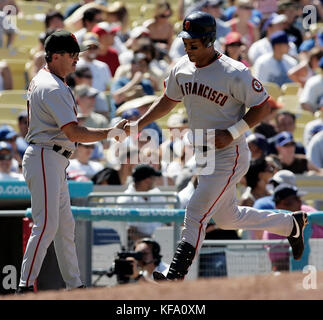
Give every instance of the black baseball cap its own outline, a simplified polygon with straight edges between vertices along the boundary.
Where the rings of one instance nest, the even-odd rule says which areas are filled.
[[[134,182],[138,182],[143,180],[149,177],[154,176],[161,176],[161,172],[156,170],[151,166],[146,164],[142,164],[137,166],[136,167],[132,174],[132,176],[134,180]]]
[[[65,30],[58,30],[53,33],[47,37],[44,44],[45,50],[47,52],[53,52],[51,53],[60,52],[64,52],[73,53],[80,52],[84,51],[88,49],[88,47],[78,43],[78,42],[74,34]]]
[[[275,203],[277,203],[285,199],[290,196],[298,196],[300,197],[305,195],[307,193],[305,192],[297,190],[299,189],[295,186],[291,185],[285,183],[278,185],[274,190],[273,199]]]

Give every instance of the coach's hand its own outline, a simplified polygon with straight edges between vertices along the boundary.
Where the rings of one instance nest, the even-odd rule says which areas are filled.
[[[229,145],[233,140],[233,139],[229,131],[216,129],[214,133],[214,140],[215,146],[217,149],[221,149]]]

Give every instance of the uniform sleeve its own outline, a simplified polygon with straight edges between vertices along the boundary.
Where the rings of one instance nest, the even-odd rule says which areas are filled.
[[[173,68],[170,73],[170,74],[167,79],[166,77],[165,84],[165,88],[166,88],[165,92],[166,96],[172,100],[179,102],[182,100],[183,96],[182,91],[177,81],[176,76],[176,68]]]
[[[259,106],[269,98],[269,96],[261,82],[257,79],[253,77],[248,69],[244,69],[243,71],[237,71],[230,82],[230,86],[229,90],[233,98],[241,102],[247,107],[252,107]]]
[[[43,100],[46,107],[55,120],[60,129],[65,125],[72,122],[77,122],[77,116],[73,98],[72,97],[71,93],[67,92],[65,96],[64,93],[61,89],[56,89],[49,92],[46,98]]]

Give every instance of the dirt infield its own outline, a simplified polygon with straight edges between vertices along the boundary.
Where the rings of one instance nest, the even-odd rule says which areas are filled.
[[[316,276],[312,277],[312,281],[307,281],[310,275],[298,272],[292,273],[283,273],[276,275],[272,274],[259,276],[253,276],[233,278],[213,278],[194,281],[174,282],[169,282],[157,284],[153,284],[149,283],[122,285],[111,288],[95,288],[81,289],[70,291],[54,291],[40,292],[36,294],[31,293],[23,296],[17,296],[13,295],[0,297],[0,299],[21,299],[44,300],[250,300],[314,300],[323,300],[323,272],[317,273]],[[304,283],[309,285],[316,286],[316,289],[304,289]]]

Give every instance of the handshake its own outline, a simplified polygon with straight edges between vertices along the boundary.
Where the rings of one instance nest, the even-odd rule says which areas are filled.
[[[111,130],[108,135],[109,137],[113,136],[113,138],[119,142],[123,142],[126,138],[126,137],[130,135],[132,131],[138,132],[138,123],[137,121],[131,122],[125,119],[124,119],[122,120],[121,120],[116,124],[112,127],[111,126]]]

